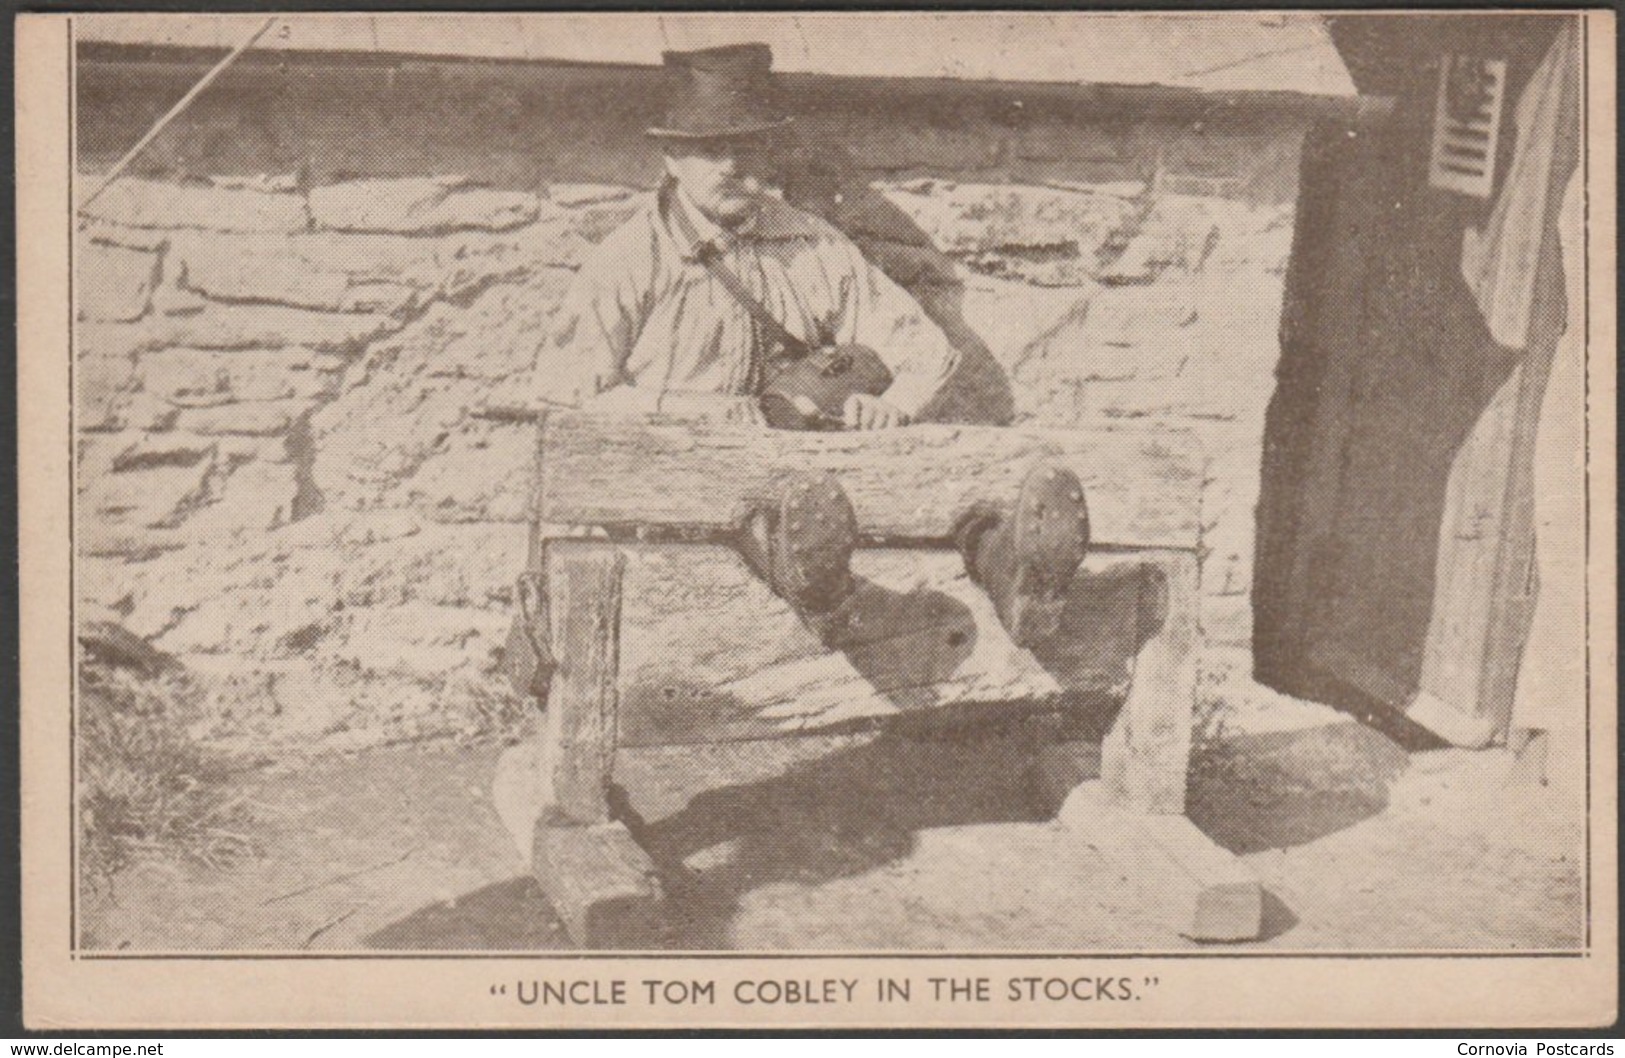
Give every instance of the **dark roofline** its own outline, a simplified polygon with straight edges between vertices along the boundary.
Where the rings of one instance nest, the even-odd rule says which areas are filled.
[[[1390,112],[1394,101],[1384,96],[1319,96],[1290,91],[1233,90],[1218,92],[1178,86],[1003,81],[908,77],[891,78],[791,72],[774,74],[784,88],[823,92],[872,91],[918,95],[946,93],[1020,95],[1031,99],[1074,104],[1085,110],[1123,110],[1182,117],[1242,110],[1264,111],[1362,123]],[[366,51],[257,50],[244,54],[235,64],[240,72],[274,70],[289,67],[374,69],[488,68],[514,70],[619,70],[638,75],[661,76],[660,67],[638,64],[473,56],[446,56]],[[183,46],[80,41],[77,46],[77,62],[101,65],[196,68],[200,74],[225,54],[223,49]]]

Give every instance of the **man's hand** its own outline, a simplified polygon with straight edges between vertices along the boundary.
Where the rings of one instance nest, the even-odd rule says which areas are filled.
[[[846,428],[853,430],[874,430],[905,426],[909,418],[901,410],[883,398],[864,394],[855,394],[848,398],[844,406],[844,417]]]

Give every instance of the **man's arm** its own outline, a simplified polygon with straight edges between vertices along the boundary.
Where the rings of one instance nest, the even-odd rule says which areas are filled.
[[[841,235],[839,251],[845,255],[848,279],[843,283],[841,313],[836,330],[838,342],[869,346],[882,357],[895,379],[879,400],[906,419],[915,419],[948,382],[960,358],[942,331],[912,296],[867,260],[855,245]],[[849,409],[849,423],[856,426],[895,425],[887,419],[888,408],[864,407],[867,402],[860,400],[856,409]]]
[[[609,414],[752,422],[761,421],[754,399],[724,395],[677,393],[632,385],[625,368],[650,316],[655,289],[661,281],[659,252],[647,223],[639,217],[601,243],[577,275],[561,307],[556,324],[538,353],[538,371],[542,401]]]
[[[627,363],[648,317],[654,266],[651,250],[634,220],[599,245],[580,269],[565,296],[551,329],[537,353],[537,386],[544,402],[583,407],[610,390],[625,388]]]

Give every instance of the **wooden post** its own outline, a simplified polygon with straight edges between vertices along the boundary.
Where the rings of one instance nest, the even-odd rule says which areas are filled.
[[[573,940],[582,947],[592,949],[644,949],[658,946],[663,924],[661,891],[652,861],[621,822],[585,826],[557,825],[543,821],[536,827],[533,865],[537,880]]]
[[[1101,774],[1113,803],[1149,814],[1184,814],[1187,770],[1196,695],[1200,592],[1197,554],[1186,551],[1147,552],[1148,575],[1141,591],[1140,619],[1156,628],[1135,659],[1128,696],[1112,730],[1103,744]]]
[[[1140,594],[1139,619],[1150,635],[1135,660],[1127,699],[1102,747],[1101,782],[1084,781],[1069,793],[1057,816],[1060,823],[1135,880],[1178,934],[1199,941],[1240,941],[1258,938],[1262,929],[1262,887],[1235,855],[1215,844],[1184,816],[1188,765],[1198,677],[1200,566],[1195,551],[1148,551]]]
[[[591,824],[608,822],[607,793],[616,738],[622,582],[626,559],[611,545],[573,545],[560,540],[549,547],[548,562],[553,655],[557,662],[544,721],[543,742],[554,750],[551,813],[560,822]]]
[[[612,545],[556,541],[546,549],[552,654],[557,659],[539,740],[510,751],[499,765],[498,788],[520,789],[521,808],[503,813],[512,830],[531,824],[530,858],[536,877],[574,940],[586,947],[648,947],[658,933],[660,890],[653,863],[621,822],[611,820],[607,797],[615,747],[618,689],[623,557]]]

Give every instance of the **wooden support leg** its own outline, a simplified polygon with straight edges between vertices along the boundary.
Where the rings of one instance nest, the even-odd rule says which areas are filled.
[[[662,930],[661,891],[651,859],[619,821],[586,826],[551,823],[544,820],[536,827],[533,865],[537,880],[574,941],[583,947],[597,949],[656,947]]]
[[[544,717],[543,742],[552,749],[552,817],[579,824],[595,824],[609,821],[607,794],[615,747],[622,585],[625,559],[613,545],[577,545],[560,542],[548,554],[552,647],[557,664]]]
[[[1116,804],[1147,814],[1184,814],[1187,772],[1196,699],[1200,592],[1197,555],[1183,551],[1161,551],[1148,554],[1149,574],[1141,591],[1141,620],[1154,630],[1134,661],[1129,693],[1114,727],[1103,744],[1101,773],[1108,797]]]
[[[1056,818],[1142,888],[1152,906],[1166,916],[1173,932],[1200,941],[1238,941],[1258,938],[1262,928],[1262,887],[1235,855],[1215,844],[1184,816],[1188,764],[1197,685],[1199,566],[1194,552],[1164,551],[1148,555],[1149,574],[1141,590],[1140,617],[1150,634],[1134,663],[1130,692],[1114,727],[1102,746],[1101,782],[1084,782],[1069,794]]]
[[[615,746],[623,558],[613,546],[559,542],[547,554],[552,654],[557,661],[539,739],[508,751],[499,764],[496,791],[499,811],[573,939],[587,947],[648,947],[657,933],[660,891],[653,864],[622,823],[611,820],[607,797]]]

